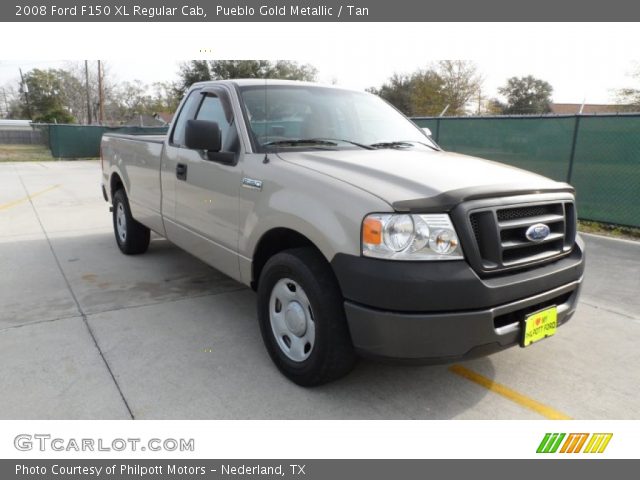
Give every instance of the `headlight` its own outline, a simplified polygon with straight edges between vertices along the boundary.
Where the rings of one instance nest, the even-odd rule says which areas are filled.
[[[459,240],[448,214],[429,214],[419,215],[397,214],[371,214],[364,219],[362,227],[362,252],[364,256],[387,259],[400,260],[458,260],[463,259],[463,255]]]

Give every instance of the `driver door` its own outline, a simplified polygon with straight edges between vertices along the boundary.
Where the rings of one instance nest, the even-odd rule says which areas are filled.
[[[180,139],[174,139],[174,144],[169,146],[167,155],[171,160],[171,167],[175,168],[175,215],[169,238],[175,243],[220,271],[234,278],[240,277],[237,254],[238,234],[238,191],[241,183],[242,173],[238,163],[241,156],[240,143],[228,94],[223,88],[204,88],[199,92],[191,93],[199,95],[197,106],[191,113],[189,119],[216,121],[220,127],[222,140],[222,152],[229,154],[224,157],[235,159],[228,164],[215,160],[215,155],[210,159],[206,152],[188,149]]]

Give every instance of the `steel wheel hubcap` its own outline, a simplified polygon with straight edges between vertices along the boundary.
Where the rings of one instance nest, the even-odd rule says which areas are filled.
[[[310,303],[306,294],[298,283],[288,278],[282,278],[274,286],[270,297],[269,312],[271,327],[277,344],[283,353],[290,359],[296,362],[301,362],[307,359],[312,352],[315,340],[315,324]]]
[[[116,210],[116,228],[118,236],[123,244],[126,240],[126,218],[124,208],[122,203],[118,203]]]

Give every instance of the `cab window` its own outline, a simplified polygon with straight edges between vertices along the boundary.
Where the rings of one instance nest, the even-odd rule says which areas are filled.
[[[175,146],[182,147],[185,145],[185,129],[187,120],[193,119],[198,108],[201,97],[200,90],[194,90],[189,95],[180,111],[170,140],[170,144]]]
[[[196,115],[196,120],[203,120],[215,122],[219,125],[222,137],[222,151],[237,151],[238,138],[233,122],[228,121],[222,104],[220,98],[210,95],[204,97]]]

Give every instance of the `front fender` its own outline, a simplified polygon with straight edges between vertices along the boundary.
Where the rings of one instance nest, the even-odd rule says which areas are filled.
[[[286,228],[301,234],[311,241],[330,262],[337,253],[347,253],[351,255],[360,255],[360,231],[363,218],[371,212],[390,211],[390,207],[387,203],[365,191],[339,180],[303,167],[284,162],[274,162],[265,166],[260,161],[259,165],[248,163],[249,168],[256,166],[250,177],[262,180],[262,190],[258,191],[244,188],[240,188],[240,217],[241,215],[239,250],[241,257],[241,272],[251,273],[250,264],[260,240],[266,233],[276,228]]]

